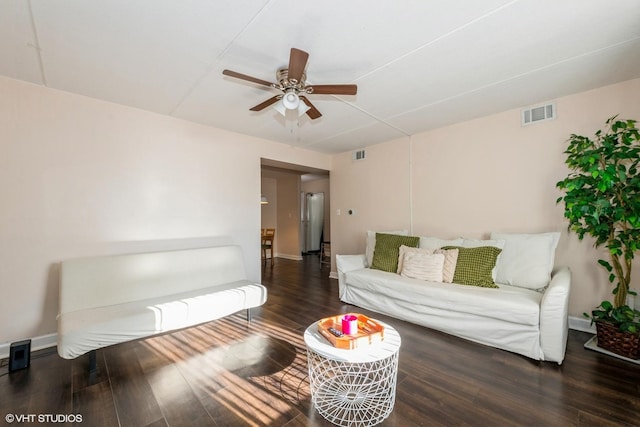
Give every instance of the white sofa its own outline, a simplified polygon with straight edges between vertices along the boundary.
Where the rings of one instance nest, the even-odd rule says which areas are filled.
[[[568,331],[568,305],[571,277],[569,269],[565,267],[553,270],[553,261],[559,233],[504,235],[495,234],[491,236],[506,238],[471,242],[467,239],[443,240],[435,238],[420,237],[420,247],[434,248],[445,246],[473,247],[496,244],[504,246],[492,274],[497,274],[496,288],[489,288],[421,280],[402,276],[396,273],[369,268],[374,244],[369,231],[367,241],[367,255],[336,255],[339,284],[339,297],[344,302],[431,328],[483,344],[524,355],[536,360],[553,361],[561,364],[564,358]],[[545,245],[536,244],[543,240]]]
[[[60,280],[57,349],[60,356],[70,360],[91,351],[92,359],[90,369],[95,369],[95,350],[111,345],[195,325],[217,319],[245,309],[250,319],[249,309],[265,304],[268,292],[264,286],[247,280],[242,252],[240,246],[220,246],[204,248],[161,252],[92,257],[62,261],[60,272]]]

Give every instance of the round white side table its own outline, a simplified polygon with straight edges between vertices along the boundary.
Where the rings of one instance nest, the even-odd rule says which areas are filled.
[[[389,416],[394,408],[397,376],[398,357],[401,339],[396,330],[387,324],[375,320],[384,326],[384,341],[353,349],[338,349],[331,344],[317,331],[317,322],[308,327],[303,335],[307,349],[310,386],[313,405],[321,416],[335,425],[346,427],[361,426],[372,426],[381,422]]]

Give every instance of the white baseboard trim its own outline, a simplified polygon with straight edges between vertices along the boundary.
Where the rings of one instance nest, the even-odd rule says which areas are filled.
[[[569,328],[571,329],[594,334],[596,333],[595,325],[591,325],[590,319],[585,318],[581,317],[569,316]]]
[[[52,347],[57,344],[57,333],[36,337],[31,338],[31,351],[34,351]],[[0,346],[0,359],[4,359],[9,357],[10,353],[10,347],[11,343],[2,343]],[[22,340],[14,340],[17,341],[23,341]]]

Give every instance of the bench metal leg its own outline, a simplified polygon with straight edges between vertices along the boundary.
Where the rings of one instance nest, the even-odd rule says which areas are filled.
[[[96,352],[96,350],[93,350],[89,352],[89,373],[94,375],[97,371]]]
[[[249,307],[246,311],[247,321],[250,322],[251,322],[252,318],[251,314],[251,310]]]

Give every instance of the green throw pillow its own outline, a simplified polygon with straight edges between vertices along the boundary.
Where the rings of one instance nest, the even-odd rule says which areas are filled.
[[[395,235],[393,234],[388,234],[376,233],[376,240],[374,253],[371,268],[395,273],[397,272],[399,252],[400,246],[404,245],[410,247],[418,247],[419,241],[419,237]]]
[[[458,257],[453,280],[453,283],[465,285],[493,288],[498,288],[493,279],[492,275],[492,271],[496,264],[497,258],[502,251],[499,247],[487,246],[472,248],[465,248],[457,246],[446,246],[441,249],[459,249]]]

